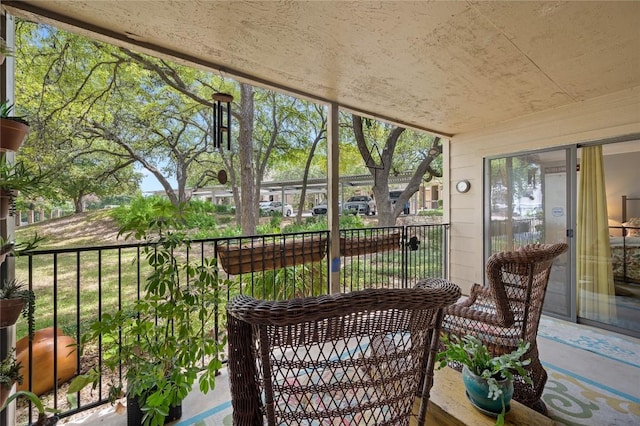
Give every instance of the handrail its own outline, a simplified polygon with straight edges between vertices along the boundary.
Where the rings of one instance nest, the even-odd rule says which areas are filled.
[[[16,275],[29,282],[29,288],[34,290],[38,299],[36,312],[37,328],[52,326],[58,327],[78,341],[91,320],[97,318],[103,312],[124,309],[144,291],[145,264],[141,251],[148,243],[137,242],[89,247],[71,247],[33,250],[16,257]],[[239,293],[260,298],[278,300],[329,293],[329,277],[328,244],[322,245],[331,238],[329,231],[318,231],[202,239],[193,239],[185,254],[191,262],[202,262],[204,257],[220,258],[219,278],[234,283],[234,289],[228,293],[227,298]],[[448,224],[437,224],[339,230],[343,242],[340,278],[342,292],[374,287],[383,288],[411,288],[420,278],[447,278],[447,256]],[[61,417],[66,417],[107,402],[107,385],[102,383],[91,399],[80,397],[78,408],[66,409],[66,384],[54,385],[55,402],[51,404],[62,410]],[[254,249],[254,253],[241,253],[254,263],[249,273],[239,269],[228,271],[223,267],[220,249],[244,246]],[[87,357],[75,352],[79,373],[85,373]],[[29,356],[28,368],[32,388],[34,378],[34,367]],[[217,319],[210,329],[218,336],[222,322]],[[259,261],[255,248],[267,253]],[[224,316],[224,307],[215,306],[216,311]],[[23,324],[18,323],[22,329],[18,337],[27,334]],[[98,366],[102,351],[99,346],[96,356]],[[56,353],[53,365],[59,365]],[[33,344],[29,343],[29,350],[33,351]],[[291,253],[285,252],[294,247]]]

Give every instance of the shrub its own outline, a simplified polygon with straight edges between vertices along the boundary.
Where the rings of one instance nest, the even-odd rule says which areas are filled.
[[[442,208],[437,208],[439,209],[434,209],[422,210],[418,212],[418,216],[423,216],[432,217],[439,216],[443,216],[443,212]]]

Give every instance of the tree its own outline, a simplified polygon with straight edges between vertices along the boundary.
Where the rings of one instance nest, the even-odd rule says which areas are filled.
[[[74,72],[85,65],[76,63],[84,59],[85,52],[76,51],[70,47],[77,36],[60,34],[46,26],[42,27],[21,20],[16,30],[17,36],[17,105],[31,123],[31,133],[23,148],[19,153],[21,160],[38,166],[48,179],[48,185],[38,194],[51,200],[73,200],[76,212],[82,212],[84,208],[83,198],[88,195],[102,196],[136,191],[141,174],[135,172],[133,162],[129,159],[122,161],[111,156],[105,156],[101,152],[114,150],[104,141],[99,141],[92,146],[81,136],[83,125],[76,117],[83,112],[77,105],[68,102],[66,95],[79,86],[90,87],[91,81],[78,80],[74,86],[70,80],[82,75],[70,71],[76,65]]]
[[[305,162],[304,173],[302,181],[302,187],[299,206],[296,218],[297,223],[300,225],[306,197],[307,182],[309,178],[312,162],[318,145],[322,140],[326,141],[327,119],[327,115],[324,108],[316,104],[312,104],[306,111],[306,113],[302,116],[308,124],[309,129],[308,133],[304,132],[301,139],[306,141],[308,137],[311,141],[307,157]],[[302,146],[307,146],[307,144],[302,144]]]
[[[310,177],[326,177],[326,154],[315,155],[321,142],[326,142],[327,113],[325,107],[309,101],[298,99],[293,102],[280,104],[280,109],[287,112],[287,120],[283,120],[278,127],[283,141],[275,144],[274,149],[279,155],[271,156],[270,167],[273,172],[273,178],[281,180],[298,180],[302,181],[296,216],[296,222],[301,223],[302,215],[305,205],[307,190],[307,183]]]
[[[352,115],[352,126],[355,140],[359,151],[374,181],[373,191],[378,211],[378,226],[395,226],[395,221],[402,211],[404,205],[415,192],[417,192],[423,179],[429,181],[434,176],[441,177],[443,173],[432,166],[442,152],[442,147],[439,137],[433,137],[405,131],[406,129]],[[414,169],[412,177],[393,207],[390,201],[389,192],[389,176],[392,171],[407,170]],[[402,138],[411,141],[408,152],[412,152],[416,156],[415,161],[408,161],[405,157],[403,164],[398,164],[399,160],[394,156]],[[383,140],[384,144],[381,153],[377,148],[377,141]],[[419,148],[425,146],[424,151]],[[406,136],[406,132],[411,134]]]
[[[101,197],[116,194],[135,193],[141,175],[135,172],[131,166],[132,162],[120,162],[112,157],[95,155],[95,152],[87,155],[80,153],[76,155],[70,153],[62,163],[55,165],[50,163],[48,169],[48,176],[57,176],[58,181],[66,180],[66,184],[60,183],[56,188],[56,194],[49,193],[50,197],[61,200],[71,199],[74,205],[75,213],[83,213],[85,208],[84,198],[90,195]]]
[[[159,180],[172,203],[178,205],[189,198],[188,188],[196,189],[214,183],[217,170],[223,167],[228,171],[238,220],[245,234],[254,234],[258,221],[258,202],[261,183],[265,176],[273,176],[279,165],[287,164],[287,170],[301,170],[297,177],[305,181],[322,167],[316,154],[326,136],[326,114],[321,106],[282,94],[224,80],[210,73],[105,44],[44,26],[21,22],[18,28],[25,58],[30,62],[20,70],[25,75],[17,80],[24,83],[21,100],[36,117],[38,143],[56,147],[48,151],[59,165],[81,156],[83,161],[76,161],[78,182],[106,183],[105,177],[113,176],[116,182],[137,178],[133,168],[136,164],[145,168]],[[438,139],[432,140],[433,144],[419,162],[404,156],[393,157],[398,144],[408,137],[403,129],[369,121],[363,130],[361,117],[353,117],[353,137],[362,158],[367,158],[374,141],[387,139],[378,164],[373,159],[365,165],[376,181],[373,191],[378,203],[381,224],[392,224],[405,200],[416,191],[424,174],[438,175],[431,163],[442,152]],[[232,136],[235,141],[230,152],[223,148],[213,149],[211,138],[211,95],[218,91],[234,94]],[[391,211],[388,195],[388,176],[403,161],[416,169],[414,177],[401,197],[395,210]],[[299,221],[306,195],[303,191],[298,212]],[[348,153],[351,147],[341,141],[341,153]],[[423,146],[430,139],[420,135],[418,140]],[[297,167],[291,167],[293,158],[301,160]],[[172,188],[170,177],[176,178],[177,188]],[[102,164],[102,169],[95,175],[95,164]],[[88,184],[76,186],[90,189]]]

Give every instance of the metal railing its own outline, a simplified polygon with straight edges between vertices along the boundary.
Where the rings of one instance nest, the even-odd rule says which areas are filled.
[[[491,254],[507,250],[512,250],[513,248],[544,241],[544,227],[541,219],[533,218],[527,218],[525,219],[515,219],[511,220],[503,219],[492,219],[490,223]]]
[[[91,323],[101,318],[103,313],[129,309],[144,290],[145,279],[150,270],[144,259],[143,244],[125,244],[108,246],[38,250],[16,258],[16,278],[27,282],[36,295],[35,331],[50,327],[79,342]],[[330,290],[328,252],[330,235],[327,231],[245,237],[196,240],[181,253],[188,262],[198,264],[211,257],[218,259],[218,277],[231,285],[226,297],[244,293],[259,298],[277,300],[328,294]],[[341,263],[340,288],[344,292],[374,287],[405,288],[412,286],[420,279],[428,277],[447,277],[447,246],[449,226],[441,224],[397,227],[340,230]],[[53,389],[44,398],[45,405],[61,410],[61,418],[107,403],[108,393],[107,380],[122,381],[123,371],[116,377],[102,379],[94,392],[77,394],[77,407],[69,409],[65,406],[67,384],[61,374],[69,371],[62,361],[71,359],[75,376],[101,366],[102,346],[81,354],[75,347],[63,346],[53,339],[52,364],[54,377],[62,378],[53,382]],[[37,337],[28,343],[28,357],[25,366],[29,373],[24,385],[27,389],[34,389],[34,367],[34,353],[39,343]],[[210,328],[217,337],[223,324],[224,306],[216,306],[216,322]],[[28,412],[21,411],[20,425],[34,420],[37,414],[29,406]],[[26,336],[35,330],[28,330],[24,320],[18,323],[17,336]]]

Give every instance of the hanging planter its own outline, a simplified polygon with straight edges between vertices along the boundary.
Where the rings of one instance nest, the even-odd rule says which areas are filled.
[[[354,256],[399,249],[401,233],[391,233],[389,234],[382,234],[373,236],[351,237],[348,238],[340,237],[340,253],[344,256]]]
[[[21,122],[7,118],[0,118],[0,151],[17,151],[22,145],[29,131],[29,126]]]
[[[237,245],[224,243],[217,243],[217,249],[223,269],[228,273],[232,275],[268,270],[272,270],[295,265],[320,261],[326,256],[326,237],[318,237],[296,241],[284,241],[269,243],[241,244]]]
[[[9,115],[14,105],[10,105],[4,100],[0,106],[0,151],[17,151],[23,143],[29,131],[29,123],[20,117],[10,116]]]
[[[25,306],[25,300],[18,298],[14,299],[0,299],[0,311],[2,314],[0,317],[0,328],[3,328],[11,326],[15,324]]]
[[[21,313],[31,321],[33,317],[33,312],[35,305],[35,298],[32,291],[25,288],[25,284],[14,279],[8,282],[0,283],[0,329],[14,325]]]

